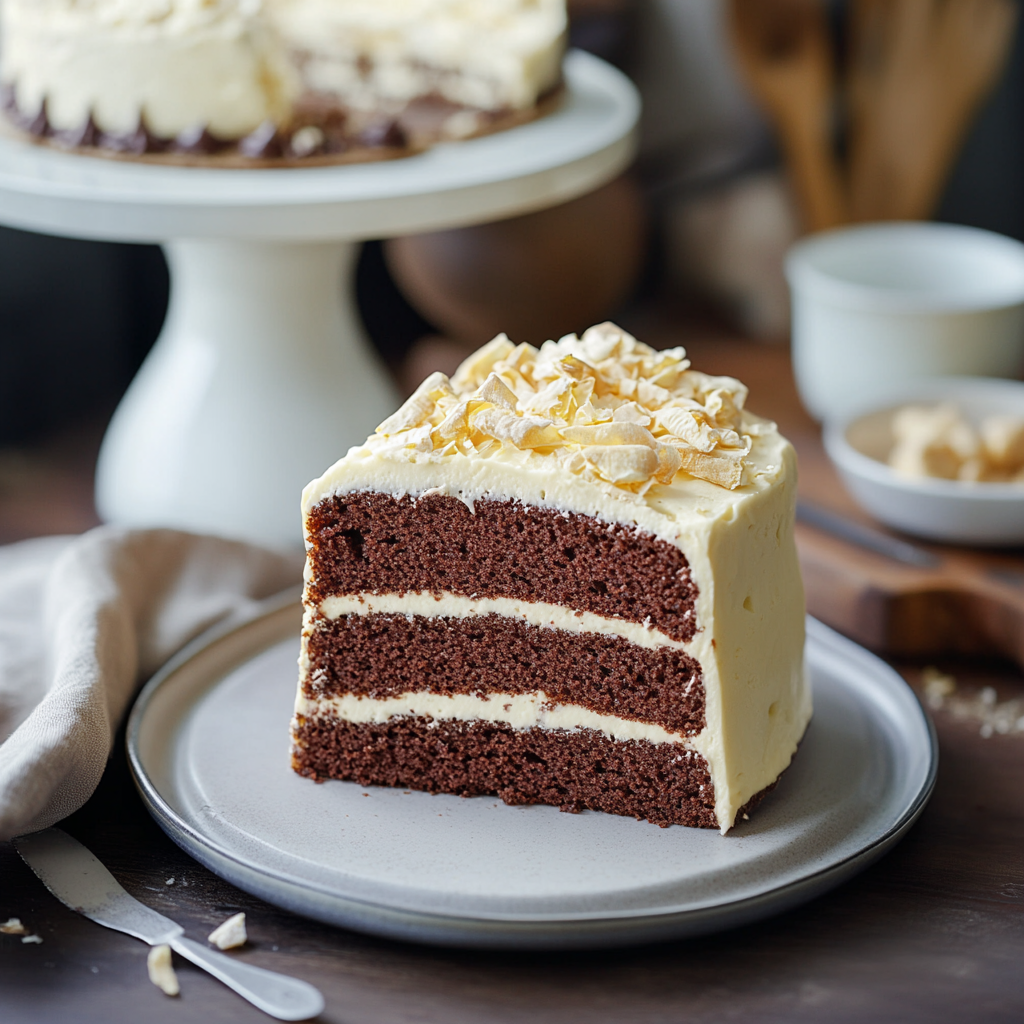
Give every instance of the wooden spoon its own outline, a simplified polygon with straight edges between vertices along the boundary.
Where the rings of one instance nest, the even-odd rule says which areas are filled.
[[[1017,18],[1017,5],[1011,0],[854,0],[851,12],[851,44],[849,78],[850,135],[850,211],[854,220],[925,219],[934,213],[953,162],[980,102],[995,84],[1007,58]]]
[[[834,65],[825,10],[821,0],[730,0],[729,25],[734,48],[743,75],[777,127],[807,229],[814,232],[847,222],[847,206],[842,177],[832,146],[832,119],[834,95]]]

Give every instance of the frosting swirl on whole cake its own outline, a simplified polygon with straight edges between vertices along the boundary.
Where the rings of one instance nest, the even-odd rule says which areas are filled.
[[[100,133],[127,134],[137,130],[142,116],[146,128],[158,137],[169,139],[198,126],[221,138],[242,137],[266,122],[284,123],[301,88],[283,47],[264,21],[260,0],[4,0],[0,58],[3,82],[15,90],[18,110],[28,115],[42,110],[52,131],[78,131],[91,120]]]
[[[166,151],[209,154],[234,149],[239,158],[340,159],[351,150],[413,151],[443,139],[456,139],[518,123],[536,112],[539,100],[559,86],[567,23],[564,0],[1,0],[0,77],[7,113],[22,129],[65,145],[91,146],[139,155]]]

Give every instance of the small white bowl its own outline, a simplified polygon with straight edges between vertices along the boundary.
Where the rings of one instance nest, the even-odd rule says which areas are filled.
[[[921,222],[862,225],[810,236],[791,249],[785,266],[792,292],[794,370],[801,398],[811,415],[820,420],[849,413],[866,401],[887,400],[902,387],[921,378],[946,376],[1015,377],[1024,369],[1024,244],[1002,235],[964,226]]]
[[[907,404],[957,403],[967,418],[975,421],[989,414],[1007,414],[1024,417],[1024,382],[972,377],[927,379],[903,386],[897,398],[889,396],[883,408],[876,404],[825,424],[824,445],[850,493],[865,510],[887,525],[923,538],[948,542],[991,546],[1024,544],[1024,484],[974,483],[934,479],[911,480],[898,474],[885,463],[894,441],[891,425],[895,410]]]

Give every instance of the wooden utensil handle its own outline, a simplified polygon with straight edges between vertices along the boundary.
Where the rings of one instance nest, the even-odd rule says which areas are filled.
[[[1024,588],[986,572],[983,562],[973,563],[970,552],[949,556],[942,570],[917,569],[890,561],[804,526],[798,526],[797,539],[809,610],[813,615],[866,646],[892,655],[922,657],[953,653],[999,655],[1013,659],[1024,667]]]

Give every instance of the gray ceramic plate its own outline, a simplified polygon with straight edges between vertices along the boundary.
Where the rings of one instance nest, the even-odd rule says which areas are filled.
[[[571,948],[628,944],[711,932],[773,914],[810,899],[864,868],[899,840],[922,810],[934,785],[938,752],[930,723],[906,683],[882,661],[810,619],[807,656],[814,687],[815,716],[793,765],[755,814],[724,838],[715,831],[653,825],[592,811],[572,816],[546,806],[509,807],[487,796],[470,799],[333,782],[317,785],[290,771],[288,729],[296,680],[300,607],[293,599],[266,607],[260,616],[195,643],[146,685],[129,719],[128,750],[136,782],[151,813],[175,842],[223,878],[277,905],[321,921],[392,937],[442,944],[521,948]]]

